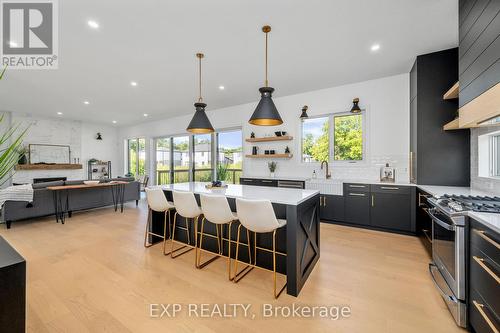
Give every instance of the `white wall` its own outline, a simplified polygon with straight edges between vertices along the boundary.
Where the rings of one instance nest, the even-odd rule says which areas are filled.
[[[120,165],[118,149],[122,146],[118,143],[116,128],[109,126],[87,123],[59,118],[53,118],[39,117],[13,112],[11,115],[11,124],[21,124],[21,128],[29,127],[23,141],[23,145],[34,144],[48,144],[69,145],[71,152],[71,162],[74,163],[74,158],[78,158],[83,165],[83,169],[77,170],[64,170],[16,171],[12,178],[12,183],[31,183],[33,178],[48,177],[56,177],[61,176],[70,179],[87,179],[87,170],[86,166],[88,159],[93,157],[99,159],[112,161],[113,173],[114,176],[119,175]],[[95,140],[96,132],[101,132],[103,139],[102,141]]]
[[[409,127],[409,73],[389,77],[288,96],[279,97],[279,86],[276,91],[274,101],[284,121],[282,125],[274,127],[263,127],[251,125],[247,122],[255,108],[259,98],[259,91],[255,90],[256,102],[208,111],[208,116],[216,129],[220,129],[239,126],[243,128],[244,137],[248,138],[253,130],[258,137],[273,133],[278,130],[284,130],[294,137],[293,141],[281,144],[274,143],[266,145],[260,144],[261,149],[273,148],[281,152],[288,143],[294,156],[291,160],[278,160],[277,176],[300,176],[309,177],[315,168],[319,173],[319,166],[306,164],[300,161],[300,148],[301,144],[299,116],[303,105],[309,105],[308,115],[312,116],[335,112],[344,112],[351,109],[353,97],[360,97],[360,108],[367,109],[368,151],[367,163],[362,166],[354,166],[334,167],[332,171],[333,178],[346,179],[378,179],[380,167],[387,161],[396,167],[397,181],[408,181]],[[147,159],[151,154],[151,138],[186,133],[185,129],[193,115],[187,115],[120,128],[118,136],[122,144],[127,138],[142,137],[147,138]],[[267,168],[267,160],[260,160],[245,158],[243,164],[245,176],[266,176],[270,173]],[[245,154],[251,154],[251,144],[244,143]],[[120,166],[124,166],[124,149],[120,149],[121,161]],[[153,175],[153,163],[148,163],[149,167],[148,174]],[[210,96],[207,96],[207,103],[210,104]]]

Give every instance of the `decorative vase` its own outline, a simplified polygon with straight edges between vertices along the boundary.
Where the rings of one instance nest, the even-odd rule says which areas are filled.
[[[270,177],[273,178],[275,177],[275,172],[270,172]]]
[[[23,165],[27,164],[27,160],[26,155],[23,155],[19,158],[18,163],[18,164]]]

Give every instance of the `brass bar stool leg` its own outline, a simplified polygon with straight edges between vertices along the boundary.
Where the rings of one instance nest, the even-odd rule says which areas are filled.
[[[202,243],[204,234],[204,223],[206,219],[207,218],[203,217],[201,226],[200,235],[200,240],[199,247],[196,247],[196,250],[198,253],[196,265],[197,268],[200,269],[204,267],[214,261],[220,257],[220,245],[219,248],[219,253],[215,255],[210,259],[202,263],[201,262],[202,252],[204,251],[202,247]],[[215,226],[217,231],[217,235],[219,235],[217,223]],[[218,244],[219,246],[219,241]]]
[[[247,243],[249,255],[249,261],[250,263],[240,272],[238,272],[237,267],[238,262],[239,244],[241,229],[242,225],[240,224],[238,228],[238,234],[237,238],[236,251],[235,264],[233,282],[236,283],[238,282],[244,277],[252,270],[253,270],[254,266],[251,265],[251,259],[250,240],[248,236],[249,234],[247,229]]]
[[[221,239],[220,241],[219,225],[217,224],[215,224],[217,237],[218,253],[220,256],[221,254],[221,243],[220,245]]]
[[[152,215],[151,209],[148,206],[148,213],[146,227],[144,243],[144,247],[147,248],[151,247],[152,245],[153,244],[149,244],[148,241],[149,231],[150,219]]]
[[[232,281],[233,279],[231,275],[231,247],[232,243],[231,236],[231,231],[232,223],[231,221],[228,225],[228,260],[227,264],[228,268],[228,277],[229,281]]]
[[[190,248],[178,254],[174,255],[174,253],[178,251],[187,247],[187,245],[184,245],[174,250],[174,243],[178,241],[175,241],[175,230],[177,218],[177,211],[174,215],[174,220],[172,233],[171,246],[171,250],[169,254],[171,255],[171,258],[175,258],[184,254],[194,249],[192,248]],[[189,229],[187,228],[188,229],[188,233],[189,233]],[[189,235],[188,238],[189,240]]]
[[[165,212],[164,232],[163,252],[164,255],[167,255],[171,253],[165,253],[167,240],[172,240],[171,229],[171,211],[170,209],[166,211]],[[167,225],[166,221],[167,217],[167,213],[168,215],[168,228]],[[169,234],[168,238],[167,236],[167,230]]]

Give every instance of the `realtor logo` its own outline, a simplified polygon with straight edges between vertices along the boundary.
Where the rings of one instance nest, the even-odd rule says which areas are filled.
[[[0,28],[1,44],[0,54],[1,56],[1,68],[6,66],[10,69],[57,69],[58,63],[58,45],[57,4],[56,0],[33,0],[29,1],[17,0],[0,0],[0,15],[2,23]]]

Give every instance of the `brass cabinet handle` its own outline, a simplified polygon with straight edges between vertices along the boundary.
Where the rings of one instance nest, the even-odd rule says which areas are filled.
[[[496,280],[497,284],[500,284],[500,278],[484,263],[484,259],[476,256],[473,256],[473,259],[489,274],[492,278]]]
[[[482,238],[488,242],[493,245],[498,249],[500,249],[500,244],[495,241],[489,237],[485,234],[485,231],[474,229],[472,230]]]
[[[271,183],[274,181],[268,180],[262,180],[263,183]]]
[[[364,188],[367,186],[363,185],[349,185],[350,188]]]
[[[498,330],[493,323],[488,317],[486,313],[484,312],[483,307],[484,309],[484,304],[481,304],[474,300],[473,299],[473,303],[476,308],[493,332],[498,333],[500,332]]]
[[[381,189],[392,190],[399,190],[399,187],[390,187],[382,186]]]
[[[371,206],[374,207],[374,196],[372,193],[371,200]]]
[[[364,197],[366,195],[362,193],[349,193],[350,196],[360,196]]]
[[[323,197],[323,201],[325,208],[327,206],[326,201],[326,196]]]

